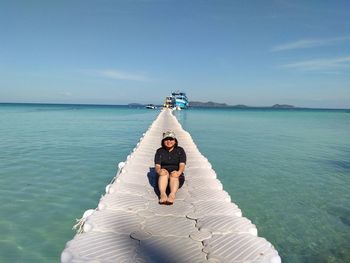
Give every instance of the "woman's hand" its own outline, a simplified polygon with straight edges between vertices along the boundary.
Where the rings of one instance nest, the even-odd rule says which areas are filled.
[[[178,171],[174,171],[172,172],[171,173],[171,177],[175,177],[177,178],[182,174]]]
[[[168,173],[164,168],[163,170],[159,164],[156,164],[155,166],[155,170],[157,174],[161,176],[164,175],[168,175]]]
[[[160,169],[159,173],[157,173],[161,176],[168,176],[169,174],[167,170],[165,169]]]

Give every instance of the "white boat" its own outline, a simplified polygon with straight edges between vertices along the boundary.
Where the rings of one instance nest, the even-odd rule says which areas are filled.
[[[164,108],[172,108],[173,106],[173,98],[170,96],[168,96],[168,98],[167,96],[163,105]]]
[[[157,107],[153,104],[147,104],[145,107],[145,108],[150,109],[157,109]]]
[[[173,106],[174,108],[179,109],[187,109],[189,107],[189,103],[188,99],[186,95],[186,93],[178,91],[174,92],[172,92]]]

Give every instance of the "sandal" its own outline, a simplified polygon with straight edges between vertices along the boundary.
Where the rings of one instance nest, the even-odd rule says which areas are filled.
[[[159,201],[160,206],[161,205],[166,205],[167,203],[167,197],[164,193],[163,196],[161,193]]]
[[[168,198],[167,199],[167,205],[173,205],[174,202],[176,197],[175,194],[169,194]]]

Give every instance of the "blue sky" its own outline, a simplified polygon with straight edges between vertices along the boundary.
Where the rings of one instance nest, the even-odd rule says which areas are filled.
[[[239,1],[203,0],[137,0],[93,1],[85,0],[68,1],[2,0],[0,4],[0,102],[94,103],[98,104],[159,103],[173,90],[185,91],[191,100],[224,102],[231,105],[240,104],[255,106],[266,106],[279,103],[310,107],[350,108],[350,1],[294,0]]]

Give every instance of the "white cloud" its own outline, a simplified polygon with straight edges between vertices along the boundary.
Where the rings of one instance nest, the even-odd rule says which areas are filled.
[[[317,59],[309,60],[293,63],[283,65],[280,67],[298,69],[306,71],[330,71],[348,68],[350,67],[350,56],[346,56],[342,57],[333,58],[321,59]]]
[[[338,43],[350,40],[350,39],[349,35],[345,37],[340,37],[324,39],[304,39],[289,43],[287,43],[273,47],[271,50],[273,52],[283,51],[287,50],[298,49],[310,48],[319,46],[323,46],[334,45]]]
[[[112,69],[107,69],[103,70],[98,70],[96,71],[99,76],[115,79],[122,80],[141,81],[147,81],[149,80],[144,74],[140,73],[134,73],[123,71]]]

